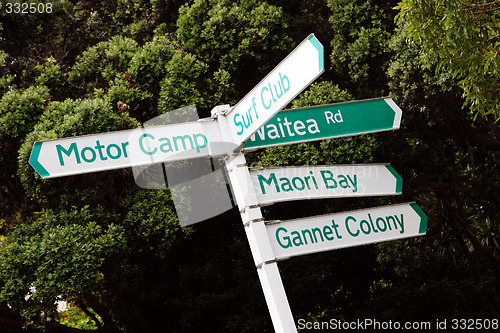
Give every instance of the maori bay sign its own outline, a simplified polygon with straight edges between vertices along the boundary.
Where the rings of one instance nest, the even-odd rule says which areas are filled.
[[[414,202],[405,204],[393,205],[340,213],[286,221],[270,222],[266,227],[276,259],[284,259],[294,256],[373,243],[422,235],[426,233],[427,223],[427,216]]]
[[[284,201],[322,198],[345,197],[351,197],[401,194],[402,188],[402,179],[390,165],[379,164],[381,165],[348,165],[270,168],[250,168],[250,173],[257,197],[261,204],[267,204]]]

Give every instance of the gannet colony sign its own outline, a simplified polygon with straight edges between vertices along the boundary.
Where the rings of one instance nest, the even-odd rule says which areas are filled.
[[[204,157],[225,156],[225,163],[234,198],[238,206],[275,331],[286,333],[297,331],[277,265],[277,261],[295,256],[384,241],[425,235],[428,216],[414,203],[406,203],[284,221],[266,221],[259,207],[285,201],[309,199],[397,195],[402,193],[402,178],[390,164],[301,166],[295,167],[247,168],[244,152],[271,146],[290,144],[399,129],[402,112],[389,97],[280,111],[324,71],[323,47],[312,33],[303,41],[274,69],[234,107],[226,105],[216,106],[212,111],[212,117],[191,122],[141,128],[130,130],[35,142],[29,162],[42,178],[60,177],[121,168],[149,165],[171,161]]]
[[[277,260],[294,256],[366,244],[416,236],[426,233],[427,217],[415,203],[400,204],[361,210],[286,221],[273,221],[268,224],[267,231]]]

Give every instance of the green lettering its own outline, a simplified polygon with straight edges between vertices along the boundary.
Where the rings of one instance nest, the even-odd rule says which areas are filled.
[[[97,139],[95,148],[98,150],[100,159],[103,160],[107,160],[107,157],[103,156],[102,148],[106,147],[105,146],[100,144],[99,139],[98,141]]]
[[[80,164],[81,162],[76,143],[71,143],[67,151],[61,144],[56,145],[56,149],[58,154],[59,160],[61,166],[64,166],[64,159],[63,161],[62,153],[69,157],[73,151],[77,164]]]
[[[121,157],[121,151],[118,145],[115,144],[111,144],[106,147],[106,149],[107,155],[112,159],[117,159]],[[111,152],[111,148],[115,148],[116,149],[116,153],[114,156]]]
[[[401,221],[395,214],[395,217],[398,223],[401,227],[401,229],[400,233],[404,233],[404,225],[403,214],[401,214]]]
[[[299,177],[294,177],[292,180],[293,186],[299,191],[301,191],[305,189],[305,185],[303,180]],[[297,181],[299,181],[300,185],[301,186],[297,186]]]
[[[314,242],[313,237],[311,231],[309,229],[306,229],[302,230],[302,235],[304,239],[304,243],[308,245],[306,235],[308,234],[310,239],[313,244]]]
[[[356,221],[356,219],[352,216],[348,216],[345,220],[345,225],[348,232],[351,236],[356,237],[360,234],[359,230],[358,229],[355,233],[351,232],[351,229],[349,227],[349,221],[357,222]]]
[[[97,156],[97,155],[93,148],[89,147],[86,147],[81,150],[81,156],[84,161],[88,163],[90,163],[94,162]],[[90,151],[91,155],[90,159],[89,157],[88,159],[86,155],[85,156],[86,151]]]
[[[345,176],[343,175],[339,175],[338,178],[340,179],[339,183],[340,187],[345,188],[349,188],[349,185],[347,180]]]
[[[264,187],[264,183],[268,185],[269,186],[271,186],[273,182],[274,182],[276,189],[276,190],[279,194],[280,191],[277,181],[275,173],[271,173],[268,179],[267,179],[263,176],[259,174],[257,176],[261,190],[262,194],[266,194],[266,191]]]
[[[281,189],[285,192],[293,191],[293,189],[290,180],[287,178],[284,177],[279,179],[281,183]]]
[[[294,231],[290,234],[295,236],[292,240],[292,241],[295,246],[300,246],[305,244],[303,243],[299,232],[298,231]]]
[[[387,227],[386,221],[381,217],[378,217],[376,220],[376,224],[379,230],[382,232],[386,231]],[[380,220],[382,223],[382,225],[380,224],[379,223]],[[382,227],[383,225],[383,229]]]
[[[391,225],[390,220],[392,220],[392,224],[393,222],[395,228],[397,229],[396,221],[395,220],[393,216],[386,216],[387,226],[390,229],[388,230],[392,230],[392,229]]]
[[[125,158],[129,157],[128,156],[126,148],[129,144],[128,140],[127,142],[125,142],[121,143],[122,147],[122,150]]]
[[[353,186],[353,192],[357,192],[357,177],[355,174],[352,179],[348,174],[347,176],[348,180],[350,181]]]
[[[207,145],[208,141],[205,135],[201,134],[194,134],[193,137],[195,144],[197,152],[200,152],[200,148],[205,148]],[[198,140],[198,138],[201,138],[202,140],[201,144]]]
[[[177,143],[178,140],[182,140],[183,148],[185,150],[187,150],[186,145],[186,141],[184,140],[188,139],[191,146],[190,150],[194,148],[192,139],[190,135],[185,135],[183,136],[179,136],[173,137],[173,138],[175,149],[177,152],[179,149]]]
[[[369,225],[368,221],[364,220],[361,220],[360,224],[360,228],[363,233],[365,234],[369,234],[371,231],[370,225]],[[364,226],[366,226],[367,230],[365,230]]]
[[[289,236],[283,236],[281,239],[279,235],[279,234],[281,231],[285,233],[286,235],[287,231],[288,230],[283,227],[281,227],[276,230],[276,239],[278,243],[281,247],[286,249],[287,248],[292,247],[291,241]],[[286,241],[284,245],[281,241],[282,240]]]
[[[342,237],[339,233],[337,227],[338,229],[339,225],[335,223],[335,222],[332,218],[332,225],[335,231],[337,239],[341,239]]]
[[[171,142],[168,138],[160,138],[159,141],[165,141],[165,143],[162,143],[159,148],[160,148],[161,152],[166,153],[171,152],[173,151],[172,147]]]
[[[337,182],[333,179],[333,175],[334,176],[332,172],[328,170],[321,170],[320,172],[323,179],[324,184],[327,189],[332,189],[337,187]],[[329,181],[333,182],[333,184],[329,185]]]
[[[327,240],[331,241],[335,238],[333,236],[329,236],[333,234],[333,230],[328,226],[324,226],[323,228],[323,232],[324,236]]]
[[[324,240],[323,235],[320,228],[312,228],[312,233],[314,237],[315,242],[318,242],[318,237],[317,239],[316,235],[318,232],[321,239],[322,242],[324,242]]]
[[[146,133],[139,137],[139,145],[142,152],[148,155],[152,155],[156,153],[157,152],[157,148],[155,148],[151,151],[147,151],[144,146],[143,142],[144,138],[149,137],[147,138],[155,139],[155,137],[153,135]]]
[[[233,121],[235,125],[241,127],[241,131],[240,129],[237,133],[237,135],[241,135],[242,134],[244,130],[242,122],[237,120],[237,118],[239,115],[239,113],[236,113],[233,118]]]

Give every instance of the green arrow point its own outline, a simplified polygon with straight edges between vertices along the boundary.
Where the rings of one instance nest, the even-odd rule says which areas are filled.
[[[319,72],[323,71],[324,69],[324,50],[322,45],[313,34],[308,39],[318,51],[319,55]]]
[[[427,216],[419,206],[415,203],[410,203],[410,205],[415,212],[419,215],[421,219],[419,231],[419,234],[425,234],[427,229],[427,224],[428,218]]]
[[[50,176],[49,172],[42,166],[38,160],[38,159],[42,145],[42,142],[35,142],[34,145],[32,152],[29,159],[29,164],[39,173],[42,178],[45,178]]]
[[[402,184],[403,180],[402,178],[395,170],[391,165],[385,165],[386,167],[389,171],[396,179],[396,193],[401,194],[402,192]]]

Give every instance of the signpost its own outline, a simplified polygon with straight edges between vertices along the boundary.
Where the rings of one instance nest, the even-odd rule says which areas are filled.
[[[374,99],[310,107],[287,110],[281,111],[257,131],[246,143],[243,149],[250,150],[265,147],[312,141],[384,131],[398,129],[401,121],[402,111],[389,97]]]
[[[227,114],[229,127],[233,141],[237,145],[244,143],[248,138],[317,78],[324,70],[323,47],[312,33],[301,43],[275,68],[254,88],[241,100],[237,103],[231,111]]]
[[[390,98],[384,98],[297,109],[278,112],[324,71],[323,47],[312,33],[232,109],[227,105],[215,107],[211,118],[192,122],[45,141],[35,142],[29,162],[42,178],[50,178],[144,165],[176,160],[225,155],[225,163],[266,300],[276,332],[297,332],[276,261],[294,256],[346,247],[422,235],[426,233],[427,217],[415,203],[409,203],[285,221],[265,222],[260,206],[276,202],[302,199],[401,194],[403,180],[389,164],[291,167],[248,169],[243,151],[265,147],[289,144],[396,129],[400,126],[402,112]]]
[[[285,221],[268,222],[266,228],[276,259],[283,259],[300,255],[372,243],[417,236],[425,234],[427,225],[427,215],[414,203],[406,203],[353,211]]]
[[[177,160],[227,154],[227,145],[223,145],[218,126],[216,121],[212,119],[205,119],[200,121],[144,128],[60,139],[39,142],[35,142],[29,162],[42,178],[48,178],[110,170]]]
[[[266,168],[251,168],[250,172],[257,197],[260,204],[268,204],[278,202],[294,200],[341,197],[351,197],[402,194],[402,179],[390,165],[383,164],[375,165],[361,165],[290,167]]]

